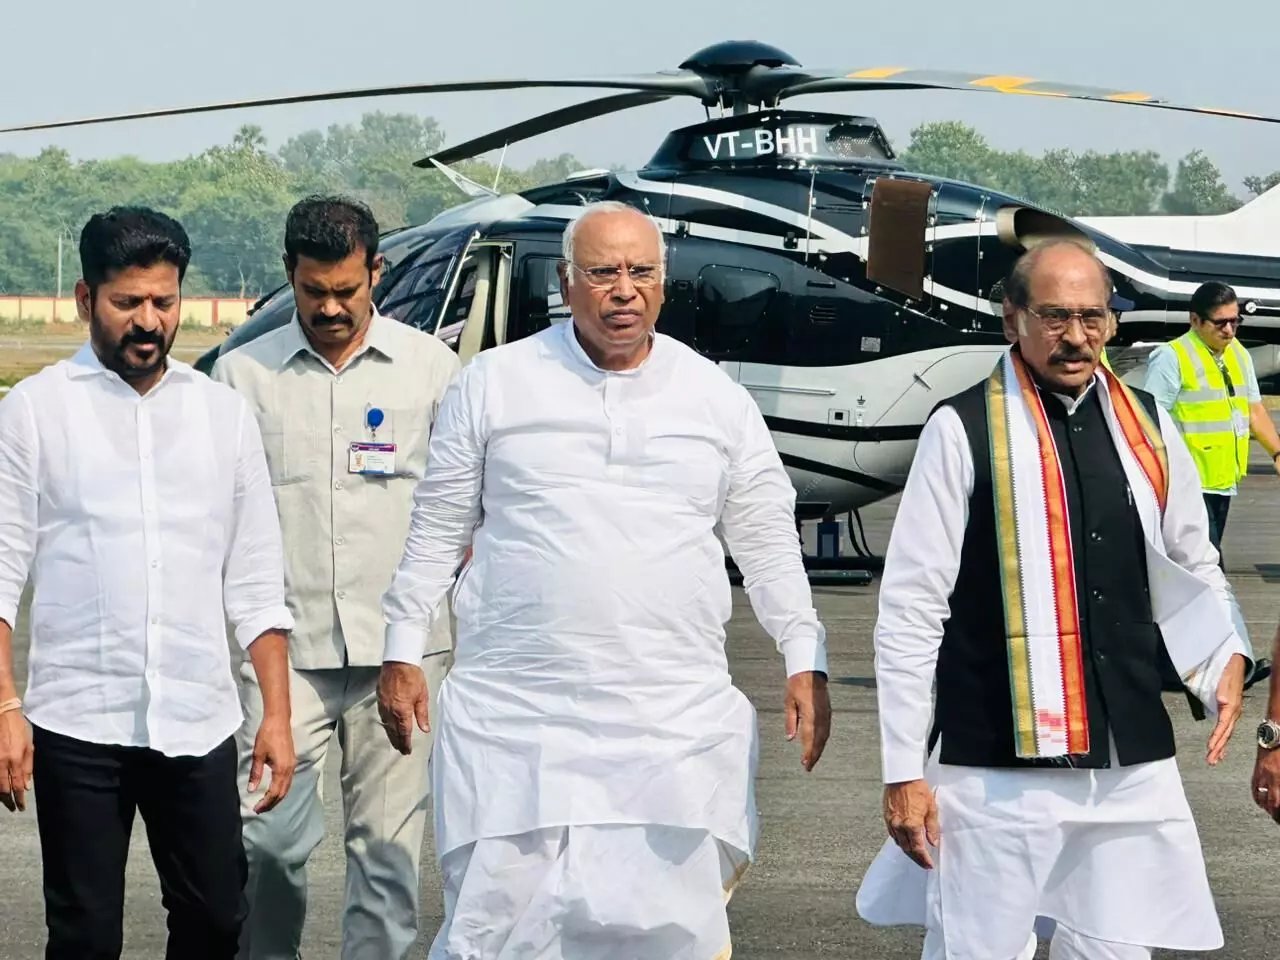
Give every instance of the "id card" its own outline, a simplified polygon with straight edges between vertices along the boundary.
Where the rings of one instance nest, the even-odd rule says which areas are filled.
[[[1250,429],[1250,424],[1248,418],[1236,409],[1232,409],[1232,420],[1236,437],[1241,438],[1249,435]]]
[[[395,474],[395,444],[352,442],[349,451],[349,473],[356,474],[390,476]]]

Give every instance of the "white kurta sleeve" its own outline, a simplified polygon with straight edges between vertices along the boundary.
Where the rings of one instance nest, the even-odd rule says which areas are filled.
[[[828,672],[825,632],[814,607],[795,524],[795,491],[759,409],[745,389],[740,392],[742,408],[738,443],[731,453],[728,489],[719,521],[728,550],[743,575],[743,584],[757,619],[782,653],[787,677],[803,672]]]
[[[1207,515],[1198,471],[1182,436],[1171,417],[1163,408],[1158,408],[1161,432],[1166,448],[1170,475],[1168,497],[1161,530],[1167,557],[1209,585],[1229,611],[1234,629],[1187,685],[1209,712],[1216,713],[1216,693],[1217,685],[1232,656],[1237,653],[1247,658],[1246,675],[1252,667],[1253,653],[1244,621],[1233,592],[1219,565],[1219,554],[1210,541]]]
[[[484,393],[482,365],[478,359],[462,369],[445,392],[430,436],[425,474],[415,489],[409,532],[401,560],[382,602],[387,625],[383,660],[419,664],[427,647],[429,633],[480,516],[486,443],[482,428]]]
[[[294,622],[286,604],[282,533],[276,501],[273,494],[259,426],[248,403],[242,399],[239,403],[241,413],[232,510],[232,522],[223,578],[224,611],[233,626],[237,643],[245,650],[267,630],[293,630]]]
[[[974,484],[973,465],[963,425],[953,408],[944,405],[925,423],[900,502],[885,557],[874,636],[875,664],[881,738],[883,782],[899,783],[922,778],[932,706],[932,684],[950,598],[960,566],[962,546],[968,519],[968,503]]]
[[[37,540],[39,490],[38,485],[38,466],[39,446],[38,435],[29,402],[20,384],[0,404],[0,619],[14,628],[23,589],[26,583]]]

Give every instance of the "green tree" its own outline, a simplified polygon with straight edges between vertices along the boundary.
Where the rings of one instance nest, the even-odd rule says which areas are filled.
[[[1240,201],[1230,193],[1217,168],[1201,150],[1195,150],[1179,161],[1172,189],[1164,196],[1163,205],[1165,212],[1176,215],[1209,215],[1226,213],[1240,206]]]

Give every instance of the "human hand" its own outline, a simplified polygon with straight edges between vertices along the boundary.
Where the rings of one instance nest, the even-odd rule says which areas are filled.
[[[266,717],[262,722],[255,740],[248,788],[250,793],[257,792],[265,767],[270,769],[271,777],[267,792],[253,810],[260,815],[274,808],[287,793],[291,785],[296,765],[296,757],[291,727],[288,718]]]
[[[21,710],[13,709],[0,714],[0,804],[11,812],[26,810],[25,795],[32,779],[33,761],[33,743],[31,730]]]
[[[1211,765],[1216,765],[1226,756],[1226,748],[1243,708],[1243,697],[1245,658],[1239,654],[1234,654],[1229,662],[1219,682],[1216,694],[1218,709],[1218,719],[1208,741],[1207,762]]]
[[[412,748],[412,733],[414,720],[423,732],[429,732],[429,703],[426,679],[420,666],[402,662],[388,661],[383,663],[378,681],[378,706],[381,719],[391,744],[404,755],[410,755]]]
[[[938,847],[940,833],[935,795],[925,780],[919,779],[901,783],[886,785],[884,792],[884,818],[890,836],[914,862],[926,869],[933,869],[933,861],[927,846]]]
[[[806,771],[812,771],[821,757],[830,732],[831,712],[826,675],[818,672],[802,672],[789,677],[787,681],[784,708],[787,740],[794,740],[798,731],[803,749],[802,764]]]
[[[1263,810],[1276,821],[1280,823],[1280,750],[1266,750],[1259,747],[1251,781],[1253,801]]]

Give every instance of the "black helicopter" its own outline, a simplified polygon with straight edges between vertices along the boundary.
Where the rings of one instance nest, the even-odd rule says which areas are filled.
[[[268,105],[392,95],[528,87],[602,87],[628,90],[552,112],[423,158],[417,165],[438,167],[473,199],[428,222],[385,234],[381,245],[388,267],[374,295],[380,311],[451,342],[463,359],[566,319],[556,274],[564,225],[588,202],[618,199],[654,216],[668,238],[666,300],[659,327],[717,362],[756,396],[797,489],[798,519],[830,519],[897,492],[905,479],[922,424],[935,402],[987,376],[1006,344],[1001,329],[999,285],[1019,253],[1039,242],[1064,235],[1090,244],[1111,270],[1124,315],[1115,345],[1170,339],[1185,330],[1188,295],[1205,278],[1234,282],[1248,314],[1249,337],[1262,344],[1280,344],[1280,258],[1175,252],[1126,244],[1098,228],[990,189],[907,171],[874,118],[785,110],[781,101],[805,93],[902,89],[951,89],[1091,100],[1278,122],[1275,118],[1170,104],[1143,93],[1048,83],[1015,77],[882,68],[855,71],[803,69],[789,54],[764,43],[737,41],[707,46],[672,71],[637,76],[439,83],[290,96],[22,126],[28,130]],[[579,121],[676,96],[693,96],[706,107],[708,121],[670,132],[646,166],[634,172],[585,171],[519,194],[498,195],[451,170],[448,164]],[[207,372],[218,355],[292,319],[292,293],[284,286],[258,301],[248,321],[196,364]],[[1280,367],[1280,351],[1258,364],[1260,377]],[[1123,350],[1112,362],[1123,371]]]

